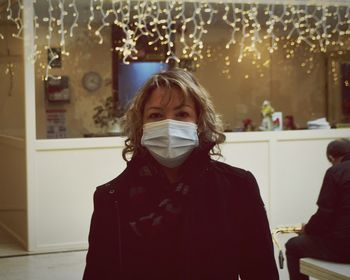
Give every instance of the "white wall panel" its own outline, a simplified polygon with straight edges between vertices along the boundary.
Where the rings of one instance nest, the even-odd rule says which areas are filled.
[[[34,242],[31,247],[31,251],[50,251],[86,248],[90,221],[93,206],[92,201],[95,187],[112,179],[125,168],[125,163],[121,157],[124,138],[110,138],[39,140],[35,141],[35,169],[34,184],[28,184],[28,190],[30,194],[29,209],[32,214],[31,224],[29,226],[29,234]],[[342,137],[350,137],[350,129],[339,129],[335,130],[234,133],[227,134],[227,142],[222,146],[223,162],[251,171],[257,179],[264,202],[268,211],[271,229],[277,226],[306,222],[316,209],[316,201],[325,171],[330,165],[327,161],[325,154],[326,146],[331,140]],[[281,279],[288,279],[286,269],[280,271]],[[282,249],[289,236],[280,236]]]
[[[316,202],[320,189],[325,171],[331,166],[326,157],[326,147],[331,139],[317,139],[311,140],[310,139],[295,141],[279,141],[276,150],[275,159],[279,163],[275,165],[274,172],[275,179],[272,185],[271,192],[271,203],[276,211],[272,217],[271,224],[273,226],[306,222],[311,215],[316,209]]]
[[[38,172],[37,177],[36,200],[38,204],[34,206],[36,209],[36,233],[37,246],[39,249],[46,248],[70,248],[86,246],[88,229],[93,207],[93,193],[96,187],[116,177],[125,167],[125,163],[121,161],[121,148],[114,148],[66,150],[38,151],[36,159],[37,164],[36,169]]]
[[[227,144],[223,145],[222,150],[224,157],[222,160],[224,162],[232,165],[252,172],[256,179],[257,180],[262,198],[266,206],[268,207],[269,203],[269,141],[265,141],[243,142],[239,142],[235,143],[234,141],[227,142]]]

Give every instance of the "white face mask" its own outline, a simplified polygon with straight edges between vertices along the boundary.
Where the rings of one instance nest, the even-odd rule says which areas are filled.
[[[151,154],[161,165],[172,168],[181,165],[187,158],[194,148],[198,146],[199,142],[197,132],[197,126],[195,123],[178,121],[170,119],[143,124],[143,135],[141,141],[141,145],[145,146]]]

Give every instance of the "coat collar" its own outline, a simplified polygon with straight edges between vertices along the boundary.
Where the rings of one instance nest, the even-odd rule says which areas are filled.
[[[345,154],[342,160],[342,162],[344,162],[350,160],[350,153],[346,153],[348,154]]]
[[[152,177],[156,177],[162,180],[166,178],[161,168],[159,163],[155,160],[147,150],[146,150],[141,153],[134,155],[131,160],[127,163],[127,167],[128,173],[132,174],[131,180],[141,180],[146,179]],[[194,149],[183,165],[182,168],[182,177],[191,177],[201,170],[203,170],[208,164],[211,159],[209,153],[209,152],[214,145],[212,142],[206,145],[202,145]]]

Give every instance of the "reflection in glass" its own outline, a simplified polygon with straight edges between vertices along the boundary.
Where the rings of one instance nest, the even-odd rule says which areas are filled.
[[[341,113],[341,81],[345,72],[341,70],[341,65],[349,62],[347,53],[350,48],[350,23],[348,19],[350,8],[347,4],[331,5],[315,4],[311,5],[235,3],[225,3],[166,1],[75,1],[71,3],[52,0],[33,3],[35,13],[36,105],[37,138],[47,138],[48,111],[61,110],[66,121],[66,137],[81,137],[88,133],[99,133],[101,128],[94,123],[94,109],[110,97],[114,98],[115,107],[125,106],[141,83],[138,79],[139,73],[125,79],[127,64],[172,62],[171,66],[183,67],[194,73],[211,94],[217,110],[222,114],[226,130],[231,131],[247,131],[258,128],[261,121],[260,106],[264,100],[270,100],[276,111],[294,119],[293,128],[306,128],[308,121],[325,117],[333,126],[341,122],[350,122]],[[45,94],[44,79],[52,78],[69,77],[69,102],[50,102]],[[102,78],[96,90],[85,90],[83,77],[92,72]],[[10,32],[0,31],[6,40],[0,40],[0,45],[11,39],[11,35],[19,32],[14,21],[10,21],[15,28]],[[60,54],[59,64],[48,58],[48,50],[59,50]],[[2,19],[7,19],[8,11],[4,8]],[[19,13],[13,10],[14,18]],[[250,120],[248,129],[245,120]],[[153,72],[147,65],[147,71]]]
[[[127,64],[119,63],[119,78],[118,76],[119,84],[119,99],[120,105],[124,108],[126,108],[139,89],[148,78],[153,74],[163,70],[165,70],[169,67],[166,63],[156,62],[132,62],[134,63]]]

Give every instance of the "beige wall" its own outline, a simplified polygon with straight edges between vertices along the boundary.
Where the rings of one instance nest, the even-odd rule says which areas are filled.
[[[342,63],[350,63],[350,51],[346,51],[340,54],[338,52],[334,52],[328,56],[328,61],[327,59],[328,66],[330,70],[328,73],[328,81],[327,85],[328,91],[327,101],[328,107],[329,118],[332,122],[343,123],[350,123],[350,116],[345,116],[342,111],[342,103],[341,96],[342,92],[341,91],[342,83],[340,67]],[[350,42],[348,39],[346,49],[350,50]]]
[[[240,47],[238,42],[227,50],[225,46],[230,37],[230,31],[225,25],[212,25],[203,37],[204,45],[209,47],[212,54],[210,58],[206,55],[207,49],[203,50],[204,57],[195,74],[210,93],[217,110],[223,117],[226,129],[235,130],[242,126],[242,119],[251,118],[257,129],[261,121],[260,110],[263,100],[269,100],[276,111],[281,111],[284,116],[292,114],[299,129],[307,127],[307,121],[327,116],[327,85],[333,96],[339,96],[339,89],[337,85],[331,87],[327,84],[328,70],[326,64],[328,55],[321,53],[311,55],[301,47],[295,51],[294,56],[286,59],[286,52],[282,45],[286,42],[280,42],[278,50],[271,54],[267,51],[268,42],[264,41],[260,44],[261,60],[255,60],[252,54],[245,57],[241,63],[237,62]],[[84,133],[93,133],[102,132],[100,128],[93,123],[94,107],[102,103],[104,99],[112,94],[112,56],[110,51],[111,45],[109,28],[103,29],[104,41],[102,45],[97,44],[98,39],[92,31],[88,31],[85,24],[81,24],[72,40],[67,36],[66,49],[70,52],[70,56],[62,56],[62,68],[54,68],[49,72],[54,75],[67,75],[69,79],[71,95],[71,103],[57,104],[49,103],[45,100],[43,78],[45,71],[40,65],[46,65],[47,59],[47,51],[43,48],[46,43],[47,27],[41,27],[38,31],[38,49],[42,52],[36,64],[36,84],[37,138],[46,138],[46,109],[66,108],[67,130],[67,137],[82,137]],[[95,71],[101,74],[104,81],[102,86],[98,91],[90,93],[83,88],[81,82],[83,75],[89,71]],[[332,107],[332,111],[336,116],[331,121],[338,121],[339,100],[334,100],[337,104]],[[51,46],[55,47],[59,46],[58,38],[54,37]],[[177,42],[177,53],[180,58],[181,44]],[[230,61],[230,65],[225,65],[227,56]],[[228,71],[225,75],[222,70]]]
[[[286,59],[284,50],[280,48],[272,54],[268,53],[267,48],[263,46],[260,60],[255,60],[252,55],[245,57],[241,63],[237,62],[239,51],[239,44],[233,45],[228,51],[225,47],[229,37],[223,26],[210,28],[205,38],[205,44],[210,44],[212,49],[212,57],[205,56],[199,67],[195,72],[196,75],[211,94],[216,108],[223,116],[226,128],[233,129],[241,126],[242,119],[251,118],[256,126],[260,126],[260,107],[265,99],[269,100],[276,111],[282,111],[284,115],[293,115],[300,127],[305,127],[308,120],[317,118],[325,117],[326,74],[324,54],[315,54],[311,56],[313,67],[310,73],[306,73],[311,65],[310,60],[304,67],[300,65],[310,57],[301,49],[295,53],[294,58]],[[230,65],[226,67],[225,62],[226,55],[230,58]],[[223,68],[230,71],[230,78],[222,72]]]
[[[23,59],[23,41],[12,36],[13,33],[17,34],[16,25],[0,23],[0,29],[5,38],[6,39],[0,40],[0,134],[5,135],[9,135],[24,138],[24,82]],[[5,72],[9,69],[12,69],[13,76],[11,79],[11,72]]]
[[[24,114],[24,80],[23,57],[23,41],[12,37],[11,33],[18,33],[14,25],[0,23],[0,30],[6,39],[0,41],[0,226],[6,230],[12,235],[25,247],[27,242],[27,218],[25,156],[25,146],[24,137],[25,133]],[[7,68],[14,72],[11,78],[11,72],[6,72]]]
[[[25,247],[27,246],[27,238],[28,234],[27,229],[27,196],[25,166],[25,144],[23,139],[13,138],[12,137],[0,136],[0,175],[0,226],[10,233],[14,237]]]
[[[36,63],[36,105],[37,127],[37,138],[46,138],[46,109],[66,109],[67,137],[83,137],[84,133],[101,131],[102,130],[93,123],[94,108],[104,102],[106,97],[112,95],[112,56],[110,51],[111,47],[111,38],[110,29],[106,28],[101,32],[104,36],[104,43],[100,45],[94,31],[89,31],[83,23],[76,32],[73,38],[66,36],[66,49],[71,54],[67,56],[62,55],[62,68],[52,68],[49,73],[52,75],[65,75],[69,77],[70,103],[52,103],[46,101],[44,87],[45,67],[41,67],[47,63],[47,51],[43,48],[47,43],[47,27],[42,26],[37,32],[38,38],[38,49],[41,53]],[[91,71],[98,72],[101,76],[103,80],[102,88],[94,92],[89,92],[82,87],[82,79],[85,73]],[[59,39],[56,35],[52,40],[51,47],[59,47]],[[94,26],[93,30],[97,30]]]

